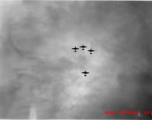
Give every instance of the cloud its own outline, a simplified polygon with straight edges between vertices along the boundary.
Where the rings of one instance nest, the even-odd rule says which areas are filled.
[[[104,115],[105,110],[113,111],[124,110],[145,110],[147,105],[145,101],[146,99],[149,103],[148,97],[150,96],[150,87],[147,83],[151,84],[151,74],[149,73],[150,49],[151,42],[146,39],[151,38],[148,16],[150,15],[148,4],[143,4],[144,11],[141,4],[129,2],[107,2],[103,1],[89,2],[78,1],[66,2],[55,2],[49,1],[45,2],[39,1],[35,2],[29,1],[23,1],[22,3],[12,7],[9,11],[11,15],[6,16],[5,24],[3,27],[5,35],[2,63],[2,71],[7,73],[7,77],[3,77],[8,81],[4,88],[9,88],[9,85],[13,83],[20,83],[21,86],[18,91],[16,101],[20,101],[18,105],[12,103],[8,100],[8,106],[3,106],[3,100],[0,100],[0,105],[4,108],[8,108],[15,111],[15,112],[9,114],[9,110],[5,109],[6,114],[0,116],[2,118],[13,116],[14,118],[18,117],[27,118],[26,114],[19,116],[16,114],[20,111],[29,111],[33,105],[37,112],[38,118],[79,118],[83,119],[124,118],[133,118],[138,116],[121,116],[117,115],[113,116]],[[88,48],[84,51],[80,50],[76,53],[73,52],[71,48],[75,46],[78,47],[83,44],[87,45]],[[80,73],[85,70],[89,71],[90,73],[86,78]],[[95,49],[95,51],[91,56],[86,50],[90,48]],[[139,96],[144,94],[145,100]],[[26,106],[24,110],[19,107]],[[8,96],[9,92],[4,92]],[[143,17],[148,18],[144,21]],[[13,75],[14,79],[10,79]],[[1,83],[5,82],[1,79]],[[147,81],[144,83],[145,78]]]

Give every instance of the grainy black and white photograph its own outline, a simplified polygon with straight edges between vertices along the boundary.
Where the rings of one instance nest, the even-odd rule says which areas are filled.
[[[0,119],[31,119],[35,120],[40,119],[152,119],[152,1],[54,1],[32,0],[8,0],[0,2]]]

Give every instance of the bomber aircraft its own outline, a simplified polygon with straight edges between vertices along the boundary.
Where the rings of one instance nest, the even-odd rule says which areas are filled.
[[[91,49],[87,51],[91,52],[89,53],[92,54],[92,52],[96,51],[92,49]]]
[[[85,71],[81,73],[84,74],[85,77],[87,73],[88,74],[90,73],[85,70]]]
[[[84,48],[88,47],[87,46],[83,45],[79,47],[83,49],[82,50],[84,50]]]
[[[75,50],[74,52],[78,52],[76,50],[77,50],[80,49],[75,46],[75,47],[71,49]]]

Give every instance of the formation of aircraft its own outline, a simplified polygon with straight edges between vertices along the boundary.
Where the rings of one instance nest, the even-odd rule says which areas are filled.
[[[92,54],[92,52],[96,51],[92,49],[91,49],[87,51],[91,52],[89,53]]]
[[[75,52],[77,52],[78,49],[80,49],[75,46],[76,47],[72,48],[74,51]],[[79,47],[82,48],[83,51],[86,47],[87,49],[87,46],[83,45]],[[89,53],[92,54],[92,52],[96,51],[92,49],[91,49],[87,51],[91,52]]]
[[[85,71],[81,73],[85,75],[83,76],[88,76],[86,75],[90,73],[85,70]],[[72,48],[74,51],[75,52],[77,52],[78,49],[80,49],[75,46],[76,47]],[[79,47],[82,48],[83,51],[86,47],[87,49],[87,46],[83,45]],[[92,49],[87,50],[91,53],[89,54],[92,54],[92,52],[96,51]]]
[[[71,49],[75,50],[74,52],[78,52],[76,50],[77,50],[80,49],[75,46],[75,47]]]
[[[85,71],[81,73],[84,74],[85,77],[87,73],[88,74],[90,73],[85,70]]]

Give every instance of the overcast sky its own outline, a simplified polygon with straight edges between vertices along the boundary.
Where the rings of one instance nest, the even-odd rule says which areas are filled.
[[[0,71],[0,118],[26,119],[30,118],[30,110],[35,110],[36,118],[43,119],[62,119],[66,118],[71,119],[108,119],[112,118],[116,119],[141,118],[151,118],[151,115],[144,115],[144,111],[148,111],[152,109],[151,101],[152,97],[151,54],[152,45],[151,41],[152,35],[152,2],[120,2],[113,1],[109,2],[99,1],[59,2],[48,1],[42,2],[26,1],[10,3],[2,2],[1,7],[1,21],[0,29],[2,30],[1,34]],[[117,113],[124,110],[131,111],[141,111],[141,115],[122,115]],[[71,48],[80,46],[84,44],[88,47],[84,51],[80,49],[75,53]],[[115,111],[116,115],[105,115],[105,111]],[[94,54],[90,54],[87,50],[91,48],[95,50]],[[91,72],[85,77],[81,72],[86,71]]]

